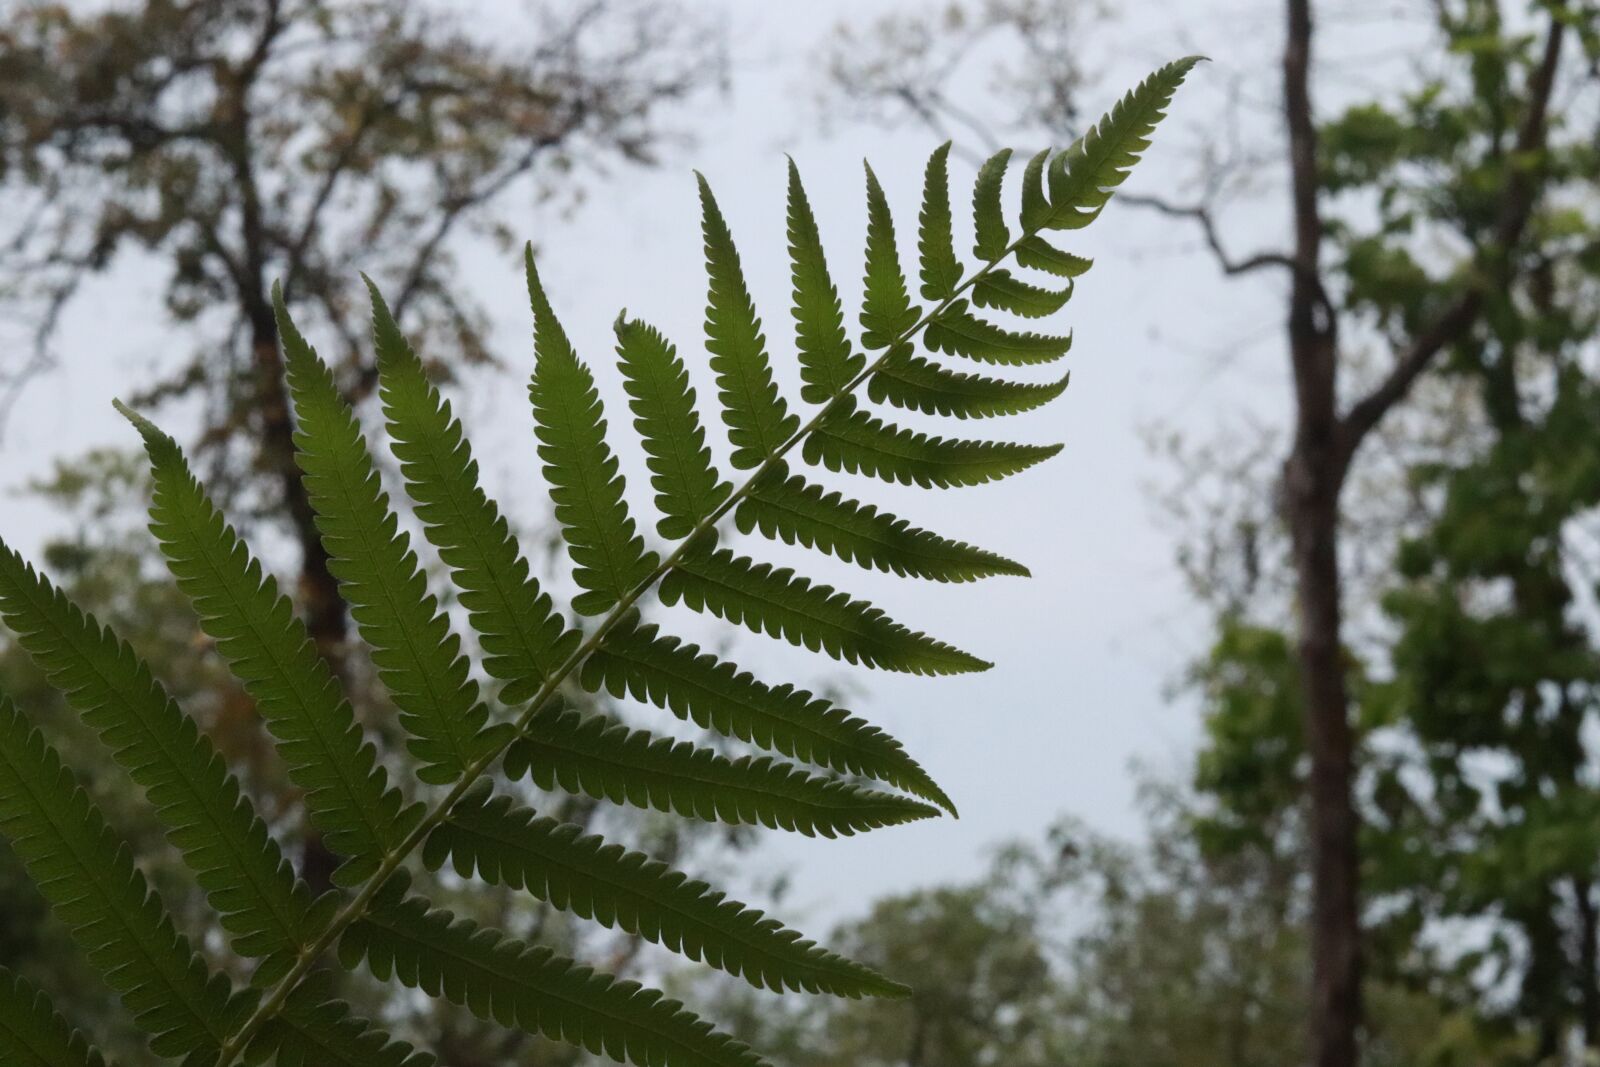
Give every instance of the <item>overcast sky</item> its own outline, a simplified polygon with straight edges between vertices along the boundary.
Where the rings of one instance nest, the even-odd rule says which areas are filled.
[[[967,876],[999,838],[1032,835],[1063,813],[1115,835],[1137,835],[1135,760],[1168,777],[1186,773],[1199,734],[1194,704],[1168,692],[1205,641],[1205,617],[1190,601],[1173,563],[1176,543],[1151,497],[1174,473],[1144,442],[1151,429],[1203,438],[1246,417],[1278,419],[1287,400],[1273,282],[1225,282],[1184,224],[1116,204],[1071,246],[1097,261],[1059,321],[1075,332],[1070,390],[1045,412],[972,429],[1067,446],[1053,462],[997,485],[936,493],[856,481],[856,492],[920,524],[1025,561],[1035,577],[956,586],[921,585],[840,566],[816,554],[754,543],[758,556],[788,561],[882,604],[898,619],[997,663],[989,673],[929,681],[849,670],[775,643],[739,636],[735,658],[771,680],[850,681],[853,709],[894,732],[955,797],[963,817],[879,832],[841,843],[777,837],[763,855],[793,869],[800,903],[831,914],[872,893]],[[823,130],[813,101],[822,85],[815,53],[836,20],[867,18],[897,5],[831,1],[788,5],[721,2],[732,31],[732,93],[703,103],[690,125],[699,142],[653,171],[620,171],[569,218],[523,203],[506,213],[540,248],[544,278],[567,329],[602,378],[637,508],[648,506],[637,447],[619,436],[620,390],[610,365],[610,324],[621,306],[663,328],[694,362],[705,300],[691,165],[706,173],[733,228],[785,384],[794,382],[782,210],[785,152],[794,156],[807,182],[833,268],[854,318],[864,214],[860,159],[869,156],[896,210],[904,250],[910,252],[923,163],[935,139],[913,125],[893,132],[839,120]],[[1227,85],[1244,72],[1244,134],[1270,149],[1279,2],[1183,2],[1095,25],[1081,52],[1092,76],[1084,108],[1096,113],[1152,67],[1193,50],[1217,60],[1197,71],[1129,187],[1187,200],[1196,152],[1219,136]],[[175,342],[159,325],[161,278],[133,263],[89,287],[61,333],[62,369],[31,385],[0,446],[0,481],[13,488],[46,471],[53,459],[97,444],[132,445],[129,430],[109,417],[109,398],[137,387]],[[476,376],[456,399],[500,500],[529,524],[546,516],[522,380],[531,363],[525,293],[516,264],[482,250],[464,262],[464,278],[491,312],[508,376]],[[1272,238],[1287,216],[1268,171],[1260,198],[1231,214],[1240,252]],[[4,497],[5,534],[31,552],[62,520],[26,497]],[[1383,53],[1371,37],[1366,49],[1329,43],[1344,61],[1330,95],[1364,89]],[[1387,25],[1397,4],[1330,4],[1345,35]],[[728,631],[665,611],[684,630],[716,641]],[[960,225],[971,171],[956,165]],[[697,365],[696,382],[705,397],[710,377]]]

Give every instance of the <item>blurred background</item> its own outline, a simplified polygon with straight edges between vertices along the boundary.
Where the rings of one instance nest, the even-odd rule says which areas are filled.
[[[372,274],[468,426],[492,493],[546,557],[554,537],[523,388],[533,352],[518,252],[531,239],[555,307],[616,407],[610,324],[622,307],[660,326],[694,362],[705,298],[692,167],[706,174],[730,220],[787,388],[788,278],[782,199],[787,154],[801,168],[847,308],[858,299],[864,157],[884,180],[907,253],[927,153],[950,138],[958,189],[996,147],[1064,146],[1146,72],[1185,53],[1207,54],[1122,195],[1071,248],[1096,260],[1064,315],[1076,335],[1066,396],[1023,432],[1067,447],[1031,476],[944,496],[883,490],[889,509],[1029,564],[1034,579],[930,589],[793,556],[998,667],[951,681],[869,677],[755,638],[735,641],[738,662],[809,682],[895,734],[955,798],[963,816],[829,842],[628,817],[565,795],[540,805],[718,879],[832,946],[917,986],[906,1003],[775,997],[483,887],[458,886],[451,904],[620,971],[662,980],[785,1065],[1246,1067],[1306,1063],[1423,1065],[1600,1063],[1600,16],[1591,0],[1201,0],[1127,7],[1090,0],[445,3],[392,0],[0,0],[0,511],[4,536],[134,644],[207,727],[314,881],[329,865],[239,692],[168,579],[144,526],[145,468],[111,398],[140,406],[195,449],[211,492],[278,568],[372,733],[393,740],[392,714],[348,625],[298,484],[268,289],[280,279],[297,320],[368,417],[376,381],[358,272]],[[200,898],[141,800],[3,635],[0,680],[75,756],[170,904],[226,967]],[[0,845],[0,962],[36,979],[124,1065],[150,1064],[13,860]],[[584,1055],[352,977],[344,993],[454,1066],[586,1063]],[[681,631],[726,645],[726,632],[658,606]],[[632,485],[644,484],[643,456],[623,453]]]

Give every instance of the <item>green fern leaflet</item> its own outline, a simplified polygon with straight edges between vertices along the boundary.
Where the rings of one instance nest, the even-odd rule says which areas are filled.
[[[797,166],[789,163],[786,204],[792,304],[793,345],[764,329],[730,227],[705,177],[697,181],[707,275],[704,354],[623,313],[614,326],[625,401],[608,415],[595,375],[564,329],[529,251],[525,272],[534,324],[529,397],[537,455],[579,593],[565,606],[542,587],[497,503],[482,490],[468,437],[373,287],[378,389],[386,433],[423,537],[445,565],[493,688],[480,687],[454,618],[429,591],[422,560],[338,381],[275,297],[302,471],[332,567],[406,740],[403,752],[379,752],[279,587],[212,500],[174,439],[121,405],[143,440],[153,473],[152,532],[204,630],[256,705],[313,826],[340,861],[332,890],[316,897],[288,861],[216,748],[130,647],[0,542],[0,617],[140,790],[214,909],[248,984],[209,970],[30,712],[0,694],[0,834],[159,1055],[196,1067],[272,1061],[283,1067],[426,1067],[434,1061],[331,997],[328,967],[336,963],[462,1006],[491,1024],[543,1035],[644,1067],[759,1067],[763,1059],[662,993],[437,908],[419,866],[524,892],[529,900],[650,941],[765,989],[846,996],[906,996],[904,984],[833,952],[691,875],[530,808],[517,782],[700,820],[835,837],[954,813],[954,802],[897,741],[859,716],[781,680],[764,679],[662,630],[651,609],[676,604],[863,668],[931,675],[984,671],[990,664],[856,596],[718,541],[726,526],[883,574],[953,585],[1028,574],[1025,565],[902,518],[819,481],[812,467],[944,490],[1008,478],[1054,455],[1058,447],[928,433],[893,422],[894,409],[984,423],[1044,408],[1066,390],[1066,374],[1016,382],[1006,369],[1061,361],[1071,335],[1037,327],[1065,307],[1089,262],[1056,243],[1096,218],[1139,157],[1195,58],[1159,69],[1066,151],[1038,153],[1021,169],[1019,213],[1006,210],[1009,150],[985,162],[972,185],[975,262],[956,250],[948,144],[925,166],[913,264],[903,259],[887,194],[869,167],[861,329],[853,336]],[[48,1067],[103,1067],[103,1059],[34,986],[0,967],[0,1061]],[[576,690],[636,701],[726,739],[703,745],[577,707]],[[622,475],[622,450],[642,451],[656,513],[639,512]],[[804,388],[787,398],[773,361],[792,357]],[[718,470],[710,438],[722,424],[733,470]]]

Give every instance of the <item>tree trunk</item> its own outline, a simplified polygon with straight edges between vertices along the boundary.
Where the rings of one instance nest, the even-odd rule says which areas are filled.
[[[1578,917],[1578,965],[1580,972],[1580,994],[1584,1048],[1591,1052],[1600,1050],[1600,941],[1600,926],[1593,897],[1594,885],[1588,877],[1574,877],[1573,890]]]
[[[1361,1024],[1358,821],[1352,802],[1353,744],[1341,635],[1341,585],[1338,557],[1338,494],[1343,478],[1342,461],[1327,448],[1301,438],[1287,467],[1285,483],[1287,516],[1292,538],[1298,599],[1299,633],[1297,651],[1306,746],[1310,764],[1309,792],[1310,864],[1313,887],[1311,945],[1313,967],[1310,1042],[1313,1067],[1353,1067],[1358,1061],[1357,1035]]]
[[[1309,86],[1313,30],[1310,0],[1288,0],[1284,87],[1295,239],[1287,329],[1297,412],[1294,443],[1283,474],[1283,504],[1292,542],[1299,622],[1297,651],[1305,741],[1310,763],[1309,800],[1310,862],[1312,881],[1312,996],[1308,1032],[1312,1067],[1354,1067],[1358,1062],[1358,1035],[1361,1021],[1358,830],[1352,797],[1353,745],[1341,636],[1342,616],[1339,541],[1339,499],[1349,458],[1338,409],[1336,317],[1320,281],[1320,250],[1323,234],[1319,201],[1318,144]]]

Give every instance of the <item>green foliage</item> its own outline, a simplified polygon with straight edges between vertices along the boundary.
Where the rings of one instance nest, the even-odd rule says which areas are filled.
[[[658,562],[655,553],[646,549],[626,509],[618,463],[607,447],[602,407],[591,372],[580,362],[550,309],[535,270],[530,247],[527,256],[528,287],[535,316],[536,367],[529,388],[546,479],[573,563],[575,581],[587,591],[574,599],[573,608],[584,615],[603,615],[649,579]]]
[[[1046,404],[1064,392],[1070,377],[1065,374],[1056,382],[1038,383],[1017,382],[950,370],[907,349],[900,349],[885,363],[869,382],[869,395],[874,401],[885,402],[899,408],[965,419],[1019,414]]]
[[[493,678],[506,684],[499,698],[510,705],[527,700],[574,650],[580,639],[578,631],[567,628],[551,597],[540,589],[496,504],[479,488],[477,464],[450,407],[427,377],[421,362],[405,342],[374,289],[374,307],[381,393],[388,432],[418,518],[450,572],[484,653],[483,668]]]
[[[829,274],[821,244],[820,235],[796,165],[789,161],[788,206],[788,235],[793,287],[793,315],[796,325],[796,345],[803,383],[802,398],[811,403],[826,403],[847,390],[866,365],[866,356],[852,352],[840,299]]]
[[[919,674],[951,674],[986,669],[989,664],[924,634],[913,632],[868,603],[796,575],[792,569],[754,562],[727,549],[685,554],[659,586],[663,603],[684,605],[816,651],[821,650],[846,661],[880,669]]]
[[[829,470],[859,473],[906,485],[943,488],[979,485],[1013,475],[1057,454],[1060,445],[1034,445],[939,437],[891,424],[863,410],[839,408],[825,414],[803,445],[804,458]]]
[[[626,695],[653,703],[706,729],[824,767],[888,782],[955,812],[948,797],[890,735],[823,699],[789,685],[769,686],[739,668],[674,637],[660,633],[655,625],[624,619],[584,664],[581,683],[592,692],[604,688],[617,698]]]
[[[289,385],[301,426],[296,440],[307,491],[330,564],[383,682],[411,739],[408,749],[419,760],[418,779],[435,785],[453,782],[489,750],[495,738],[484,730],[488,711],[477,699],[477,685],[468,676],[469,666],[434,597],[428,592],[425,577],[382,487],[358,421],[340,396],[333,377],[287,321],[282,327]]]
[[[73,1031],[67,1021],[56,1012],[45,995],[23,979],[0,967],[0,1050],[7,1062],[22,1067],[106,1067],[101,1055],[89,1047],[82,1035]]]
[[[364,740],[327,664],[315,652],[305,628],[270,574],[254,559],[192,474],[175,442],[146,421],[137,421],[150,453],[156,489],[151,508],[152,529],[179,587],[189,596],[204,628],[252,698],[275,738],[292,780],[303,790],[313,822],[327,837],[329,847],[346,860],[334,879],[349,886],[367,876],[404,835],[400,794],[389,785],[373,744]],[[286,349],[305,344],[296,333],[286,334]]]
[[[954,252],[949,188],[948,165],[950,142],[945,143],[931,155],[926,168],[923,202],[919,220],[918,243],[920,256],[921,294],[927,300],[944,300],[954,295],[962,277],[962,268]],[[988,278],[978,281],[980,287]]]
[[[435,1057],[415,1050],[405,1042],[391,1040],[386,1034],[351,1013],[349,1006],[331,997],[325,975],[314,975],[293,992],[278,1016],[264,1024],[248,1055],[258,1061],[274,1055],[277,1067],[435,1067]]]
[[[248,1002],[246,995],[233,995],[226,980],[209,972],[187,940],[178,931],[134,864],[129,849],[117,840],[101,814],[55,752],[9,700],[0,695],[0,827],[58,916],[70,927],[87,956],[115,988],[141,1028],[151,1036],[151,1049],[159,1055],[193,1057],[195,1063],[211,1063]]]
[[[718,384],[723,416],[734,450],[730,461],[736,469],[752,469],[775,457],[800,428],[799,416],[791,414],[774,381],[764,338],[729,230],[704,176],[698,176],[702,210],[702,227],[709,284],[705,325],[707,350]]]
[[[1599,1046],[1600,808],[1593,739],[1600,712],[1600,652],[1594,637],[1593,517],[1600,502],[1593,347],[1597,282],[1593,130],[1570,117],[1593,107],[1593,82],[1558,80],[1546,138],[1536,153],[1516,146],[1546,55],[1527,18],[1546,5],[1439,4],[1436,29],[1448,49],[1409,90],[1355,103],[1320,124],[1318,157],[1342,336],[1358,334],[1402,354],[1476,283],[1477,319],[1447,346],[1413,391],[1416,401],[1378,462],[1351,473],[1360,518],[1347,524],[1347,555],[1364,560],[1349,617],[1362,623],[1345,655],[1355,710],[1363,895],[1374,904],[1364,929],[1367,974],[1435,997],[1453,1019],[1435,1027],[1416,1063],[1532,1063],[1593,1059]],[[1197,780],[1212,801],[1200,828],[1216,852],[1304,850],[1305,767],[1301,696],[1290,635],[1228,615],[1198,676],[1206,696],[1208,741]],[[1507,194],[1528,182],[1535,192],[1527,227],[1506,247]],[[1593,4],[1566,5],[1573,26],[1593,25]]]
[[[1003,256],[1012,242],[1010,230],[1005,218],[1002,201],[1004,180],[1012,153],[1012,149],[1006,148],[995,153],[981,166],[976,180],[972,199],[975,231],[974,255],[983,260],[996,260]]]
[[[557,788],[619,803],[734,824],[754,824],[831,837],[932,817],[936,810],[910,798],[860,787],[843,780],[812,775],[795,766],[765,756],[728,759],[712,749],[633,729],[605,715],[583,713],[553,704],[536,715],[506,753],[505,768],[509,778],[530,777],[545,790]]]
[[[420,897],[402,897],[403,879],[382,890],[362,917],[345,931],[339,946],[340,958],[351,968],[363,959],[379,980],[395,979],[406,986],[465,1005],[482,1018],[568,1042],[623,1062],[639,1064],[695,1064],[710,1067],[757,1067],[764,1062],[746,1046],[719,1032],[655,990],[614,978],[444,911],[431,908]]]
[[[926,343],[934,351],[964,356],[982,363],[1006,366],[1023,366],[1053,362],[1065,355],[1071,346],[1071,337],[1049,336],[1011,330],[978,317],[969,311],[965,301],[957,301],[945,308],[928,326]],[[1025,294],[1019,294],[1014,284],[1009,289],[1001,281],[982,300],[975,296],[980,306],[1001,306],[1016,312],[1015,303],[1027,308]]]
[[[848,499],[837,491],[830,492],[793,474],[788,479],[754,487],[735,513],[736,525],[745,534],[759,527],[763,535],[791,544],[798,542],[863,567],[946,582],[963,582],[998,574],[1027,575],[1025,568],[998,555],[942,537]]]
[[[671,344],[652,326],[619,318],[617,325],[619,365],[625,377],[636,426],[648,456],[657,507],[663,516],[656,528],[662,538],[680,540],[718,510],[732,492],[732,486],[717,477],[695,407],[695,399],[686,368]]]
[[[643,598],[683,604],[852,664],[926,675],[983,670],[987,662],[899,623],[870,603],[718,544],[720,521],[887,572],[953,582],[1027,572],[1018,563],[938,535],[804,479],[787,458],[931,487],[970,485],[1008,476],[1054,454],[1057,448],[944,439],[893,425],[862,408],[856,391],[922,341],[999,363],[1059,358],[1064,340],[1016,334],[969,311],[965,300],[1031,313],[1058,299],[1003,272],[1011,251],[1047,225],[1099,209],[1192,61],[1158,71],[1074,151],[1097,170],[1047,195],[1033,164],[1019,236],[974,267],[961,266],[950,242],[947,145],[930,160],[921,234],[928,312],[911,304],[885,194],[870,171],[864,349],[884,349],[872,363],[852,353],[798,174],[791,170],[789,208],[798,336],[808,400],[821,406],[803,418],[783,399],[727,222],[700,180],[707,274],[706,347],[740,482],[724,482],[711,459],[685,364],[656,330],[619,317],[619,358],[670,547],[650,548],[631,512],[593,374],[572,346],[527,255],[535,350],[530,395],[541,462],[580,591],[570,606],[591,622],[571,628],[534,577],[497,507],[483,492],[462,430],[373,289],[379,391],[396,458],[428,540],[438,549],[485,653],[484,672],[505,685],[491,705],[391,505],[355,414],[325,365],[276,299],[300,467],[324,547],[403,730],[411,761],[379,756],[289,604],[210,499],[174,440],[124,407],[145,442],[153,474],[152,528],[178,585],[262,715],[324,841],[342,860],[331,890],[313,902],[208,742],[127,646],[69,603],[9,549],[0,552],[0,614],[141,785],[244,956],[260,957],[247,990],[208,972],[43,735],[7,701],[0,701],[0,826],[38,885],[151,1036],[151,1049],[205,1067],[261,1062],[419,1067],[428,1060],[337,1002],[321,963],[337,944],[339,961],[458,1005],[485,1021],[549,1036],[646,1067],[755,1067],[759,1057],[662,995],[445,910],[412,888],[407,862],[415,854],[659,943],[767,988],[898,997],[906,988],[811,942],[684,873],[492,795],[493,768],[551,790],[708,820],[835,836],[932,817],[954,806],[927,774],[886,734],[809,693],[760,681],[642,622]],[[731,755],[568,706],[569,682],[641,697],[762,753]],[[922,375],[949,411],[993,415],[1029,409],[1058,393],[1007,392],[995,379]],[[0,1025],[60,1033],[48,1011],[18,986]],[[408,767],[423,799],[407,806],[383,767]],[[981,202],[1004,177],[988,168]]]
[[[310,892],[298,882],[262,823],[242,799],[239,786],[206,736],[164,691],[132,649],[72,603],[10,549],[0,543],[0,615],[51,681],[112,750],[115,760],[146,793],[232,938],[232,948],[241,955],[262,959],[263,974],[283,973],[312,926]]]
[[[746,978],[753,986],[848,995],[903,995],[904,988],[819,947],[756,910],[727,899],[724,894],[641,853],[610,844],[572,824],[542,816],[484,788],[462,800],[430,837],[422,855],[429,866],[436,869],[448,859],[458,874],[516,887],[608,927],[614,926]]]

